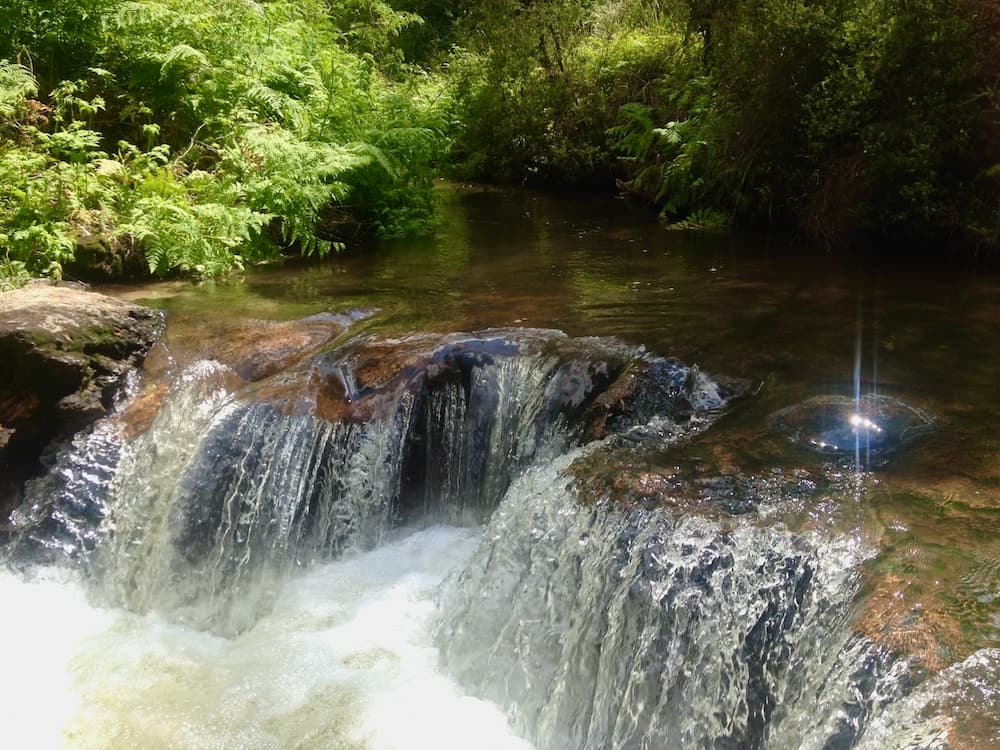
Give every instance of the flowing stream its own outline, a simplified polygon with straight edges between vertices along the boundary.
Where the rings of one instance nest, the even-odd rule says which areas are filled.
[[[114,413],[67,445],[12,518],[0,580],[4,746],[19,748],[534,748],[538,750],[972,748],[1000,746],[1000,448],[986,421],[1000,412],[998,351],[975,336],[999,320],[1000,285],[988,279],[921,285],[922,306],[909,302],[916,283],[826,267],[827,287],[812,288],[780,248],[749,251],[723,239],[681,237],[608,208],[509,194],[447,194],[447,229],[434,241],[382,246],[371,255],[252,275],[240,287],[117,290],[162,305],[170,314],[167,340]],[[283,320],[360,308],[348,331],[275,374],[248,377],[221,353],[234,328],[259,317]],[[889,425],[881,412],[834,424],[830,405],[861,403],[865,401],[922,422],[878,457],[811,450],[805,429],[816,421],[823,436]],[[939,346],[979,353],[952,363],[924,337],[961,323]],[[504,245],[494,236],[499,225],[512,228]]]

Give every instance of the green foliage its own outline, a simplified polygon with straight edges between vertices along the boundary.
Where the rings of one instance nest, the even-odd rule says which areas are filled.
[[[686,219],[668,224],[668,228],[676,230],[721,231],[729,229],[731,225],[731,216],[712,209],[703,208],[695,211],[688,215]]]
[[[0,60],[0,123],[7,123],[16,124],[23,120],[27,112],[27,100],[38,92],[35,80],[28,70],[21,65],[12,63],[7,60]]]
[[[654,206],[675,228],[718,228],[736,223],[774,225],[800,230],[827,245],[865,235],[901,241],[962,238],[989,249],[1000,242],[1000,5],[990,0],[731,0],[496,0],[450,3],[443,0],[83,0],[6,0],[0,32],[0,278],[59,274],[81,261],[112,269],[212,276],[289,251],[318,255],[338,250],[358,226],[387,237],[426,231],[435,224],[432,176],[443,169],[464,178],[586,186],[616,185]]]
[[[827,245],[863,236],[902,242],[958,239],[994,246],[1000,239],[1000,181],[986,168],[1000,159],[1000,6],[987,0],[817,0],[808,3],[779,0],[688,0],[666,3],[649,0],[593,0],[589,2],[496,0],[471,7],[457,18],[459,48],[449,61],[449,94],[454,115],[452,155],[464,177],[582,184],[611,172],[626,192],[641,195],[671,220],[686,223],[694,212],[711,210],[745,224],[766,224],[800,230]]]
[[[428,228],[431,214],[431,163],[444,147],[437,114],[424,110],[426,100],[406,97],[403,85],[390,83],[371,55],[388,51],[398,32],[417,19],[374,0],[328,5],[320,0],[288,1],[220,0],[211,4],[187,0],[147,0],[74,2],[59,10],[63,20],[97,12],[80,40],[59,20],[59,48],[43,45],[23,28],[8,49],[31,41],[36,68],[41,54],[79,50],[82,57],[73,77],[53,83],[46,100],[34,100],[40,86],[28,67],[0,61],[0,128],[14,137],[0,144],[0,254],[30,273],[59,276],[81,248],[111,270],[135,267],[138,258],[151,273],[214,276],[292,248],[319,256],[341,247],[330,212],[368,223],[372,230],[394,234]],[[25,24],[42,18],[26,5],[20,17]]]
[[[47,90],[63,79],[77,77],[95,56],[103,41],[102,19],[107,11],[117,4],[118,0],[4,0],[0,14],[0,59],[16,61],[28,68],[40,80],[42,90]]]
[[[378,60],[383,68],[398,72],[404,57],[403,51],[397,44],[398,37],[406,30],[422,24],[423,18],[415,13],[395,9],[393,5],[382,0],[343,0],[331,5],[329,11],[337,28],[350,49]]]
[[[608,19],[608,4],[550,0],[525,4],[516,0],[497,0],[477,7],[461,20],[466,46],[456,51],[449,61],[448,94],[454,122],[452,155],[462,176],[538,182],[545,184],[592,184],[608,180],[615,170],[615,159],[605,134],[616,122],[619,109],[669,74],[677,60],[683,37],[677,33],[650,34],[643,26],[614,27]]]
[[[685,119],[668,121],[661,127],[655,126],[653,109],[633,102],[623,106],[619,112],[624,123],[607,131],[614,140],[614,148],[623,154],[622,160],[628,164],[630,177],[627,183],[630,189],[651,197],[665,217],[677,217],[699,206],[706,198],[708,168],[712,163],[711,139],[716,135],[712,96],[705,78],[694,78],[682,89],[669,98],[672,110]]]
[[[12,260],[6,257],[0,260],[0,292],[12,290],[22,287],[28,283],[32,277],[23,262]]]
[[[448,51],[452,49],[458,41],[458,22],[465,14],[468,3],[451,0],[392,0],[391,4],[394,9],[410,14],[420,20],[401,27],[393,46],[401,52],[406,63],[420,65],[434,65],[446,60]]]

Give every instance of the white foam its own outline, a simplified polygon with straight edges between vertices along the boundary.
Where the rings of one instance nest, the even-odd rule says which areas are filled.
[[[61,728],[78,712],[79,698],[73,687],[72,664],[75,655],[89,636],[108,627],[112,618],[88,605],[82,590],[71,578],[57,571],[40,571],[29,582],[4,571],[0,573],[0,600],[3,608],[0,617],[0,641],[3,645],[3,653],[0,657],[0,708],[5,746],[13,748],[61,748]]]
[[[0,620],[0,636],[8,647],[0,684],[0,708],[14,720],[4,722],[5,741],[14,747],[233,749],[284,748],[351,750],[462,749],[530,750],[528,743],[512,735],[504,716],[494,705],[468,697],[438,669],[438,654],[432,643],[435,591],[450,571],[468,559],[478,542],[479,532],[436,526],[404,536],[373,551],[321,566],[286,584],[272,612],[239,638],[227,639],[166,622],[154,615],[139,616],[120,610],[102,610],[89,605],[79,584],[57,576],[27,582],[6,574],[0,578],[0,593],[7,613]]]

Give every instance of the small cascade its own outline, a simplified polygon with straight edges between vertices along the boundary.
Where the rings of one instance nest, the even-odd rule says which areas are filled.
[[[469,372],[467,382],[448,382],[423,394],[414,417],[404,459],[404,474],[407,480],[402,503],[408,514],[429,520],[434,518],[454,523],[483,523],[501,500],[511,481],[534,460],[550,459],[565,451],[573,441],[580,439],[580,426],[568,418],[565,408],[575,406],[564,394],[573,368],[545,355],[530,354],[496,361],[492,366],[475,367]]]
[[[948,748],[1000,748],[1000,648],[979,649],[964,660],[952,665],[924,683],[910,695],[877,717],[863,739],[857,746],[858,750],[944,750]]]
[[[398,490],[398,459],[405,430],[406,408],[392,419],[359,424],[331,423],[308,416],[285,416],[270,406],[239,401],[224,385],[230,373],[219,365],[204,361],[191,368],[168,399],[148,432],[131,442],[108,500],[107,543],[101,547],[97,561],[106,595],[138,611],[153,609],[176,613],[180,619],[226,632],[237,632],[251,625],[273,598],[276,586],[289,570],[355,546],[374,547],[389,527],[392,502]]]
[[[210,645],[210,650],[255,664],[241,649],[259,639],[296,661],[283,629],[300,627],[295,590],[364,591],[368,566],[386,568],[372,579],[401,622],[410,618],[394,593],[397,580],[418,591],[421,611],[412,635],[424,646],[398,642],[390,660],[374,640],[343,650],[377,621],[351,624],[339,599],[306,620],[320,632],[338,631],[331,658],[337,674],[295,705],[329,705],[347,683],[361,696],[397,683],[388,664],[400,656],[457,706],[459,688],[502,709],[521,742],[488,704],[478,704],[510,748],[532,743],[537,750],[679,749],[762,750],[947,747],[954,727],[941,716],[971,716],[997,701],[997,676],[998,655],[985,651],[929,680],[906,658],[859,634],[855,622],[863,566],[878,553],[856,530],[819,521],[796,528],[777,510],[807,485],[816,509],[855,505],[864,479],[852,473],[821,487],[795,476],[686,477],[643,472],[644,455],[669,455],[681,442],[693,448],[743,387],[608,339],[572,339],[556,331],[504,331],[387,339],[371,337],[285,359],[266,373],[203,359],[189,364],[173,381],[155,416],[138,430],[122,416],[111,416],[74,440],[12,518],[15,539],[3,553],[14,566],[62,564],[88,585],[92,600],[129,621],[139,653],[148,629]],[[253,728],[261,747],[301,746],[273,738],[304,721],[320,736],[355,738],[356,734],[310,713]],[[431,594],[450,564],[453,543],[458,571],[439,589],[437,614],[431,615]],[[424,574],[409,576],[422,543],[437,549]],[[115,685],[129,683],[127,659],[115,665]],[[297,679],[307,679],[312,665],[301,659]],[[156,677],[146,689],[168,689]],[[356,711],[340,707],[337,722]],[[384,746],[406,747],[406,736]],[[234,692],[220,683],[212,695]],[[114,711],[100,721],[115,725]]]
[[[532,464],[549,462],[586,438],[598,420],[602,429],[626,430],[657,407],[683,422],[721,407],[727,396],[698,371],[605,340],[572,340],[553,331],[499,332],[470,336],[418,337],[400,342],[357,341],[319,355],[292,370],[248,385],[231,368],[206,359],[192,364],[177,378],[149,428],[128,440],[113,417],[76,442],[16,521],[33,544],[85,561],[105,601],[141,612],[156,610],[188,623],[226,633],[242,632],[267,610],[289,572],[351,551],[374,548],[399,522],[483,523],[501,501],[513,480]],[[603,405],[598,400],[612,391],[617,374],[637,363],[652,376],[629,374],[630,384]],[[401,360],[395,371],[373,373],[383,357]]]
[[[581,506],[567,470],[590,449],[582,449],[548,465],[535,467],[517,481],[487,527],[481,547],[455,583],[442,608],[447,613],[437,636],[447,668],[476,695],[496,702],[512,715],[516,727],[542,750],[621,748],[846,748],[854,745],[875,713],[907,691],[909,666],[852,632],[852,605],[858,589],[858,567],[873,552],[855,538],[792,532],[780,524],[760,525],[742,516],[720,521],[692,515],[674,516],[663,510],[624,509],[612,501]]]
[[[11,515],[13,528],[23,530],[0,556],[18,563],[60,560],[82,560],[95,550],[102,540],[101,525],[105,515],[105,501],[119,466],[124,443],[120,426],[112,420],[103,420],[73,438],[69,446],[59,454],[50,473],[29,483],[27,493],[28,500]]]

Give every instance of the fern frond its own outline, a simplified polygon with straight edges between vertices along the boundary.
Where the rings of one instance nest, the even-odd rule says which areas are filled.
[[[370,143],[363,143],[353,143],[349,147],[350,152],[359,156],[368,157],[382,168],[386,173],[392,177],[396,177],[396,171],[384,151],[378,147]],[[370,160],[364,160],[351,166],[358,166]]]
[[[163,56],[156,56],[160,66],[160,80],[165,80],[171,77],[189,75],[198,70],[209,66],[209,60],[204,53],[187,44],[178,44],[171,47]]]
[[[0,120],[11,120],[19,118],[24,110],[26,99],[33,96],[37,93],[37,83],[28,69],[18,64],[5,60],[0,60]]]

